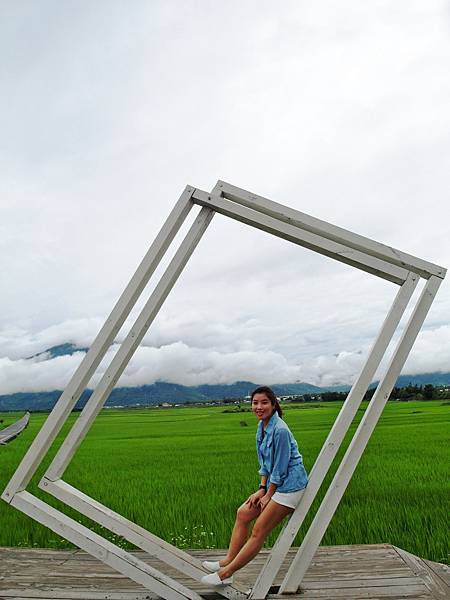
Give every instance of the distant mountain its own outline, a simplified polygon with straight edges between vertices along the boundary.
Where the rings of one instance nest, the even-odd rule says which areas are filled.
[[[450,385],[450,373],[443,373],[436,372],[432,373],[427,373],[415,375],[401,375],[397,380],[396,387],[405,387],[409,385],[422,385],[431,384],[435,386],[446,385]]]
[[[245,397],[250,394],[253,389],[262,384],[256,384],[252,382],[244,381],[240,381],[232,384],[224,385],[218,385],[208,384],[202,385],[190,389],[196,389],[205,399],[216,400],[227,398]],[[283,395],[313,393],[318,393],[322,388],[306,383],[296,383],[294,384],[272,384],[272,387],[279,396]]]
[[[50,348],[27,358],[34,358],[48,354],[50,355],[49,358],[54,358],[60,356],[67,355],[71,355],[77,352],[87,352],[89,348],[80,348],[71,343],[66,343],[57,345]]]
[[[411,385],[423,386],[429,384],[436,386],[443,386],[450,385],[450,372],[430,372],[432,373],[427,373],[412,375],[400,375],[396,382],[395,387],[402,388]],[[375,381],[370,384],[369,389],[374,388],[378,386],[379,381]]]
[[[247,396],[258,384],[244,381],[228,385],[205,385],[190,387],[160,381],[150,385],[114,389],[106,402],[106,406],[154,406],[162,403],[177,404],[216,401],[231,398],[241,398]],[[29,393],[18,393],[7,395],[0,395],[0,411],[23,410],[35,411],[40,410],[50,410],[61,395],[61,391],[56,391]],[[326,391],[347,391],[349,387],[342,386],[326,387],[322,388],[305,383],[273,384],[271,386],[278,396],[312,394],[319,394]],[[410,385],[424,385],[429,382],[435,385],[450,385],[450,373],[432,373],[414,376],[401,376],[396,383],[397,387],[404,387]],[[77,403],[76,408],[80,409],[85,405],[91,394],[92,390],[86,390]]]
[[[62,391],[57,390],[44,392],[23,392],[0,396],[0,411],[27,410],[31,412],[40,410],[42,411],[51,410],[60,396]],[[91,391],[85,391],[79,401],[84,405],[91,393]]]
[[[151,385],[117,388],[113,390],[106,403],[107,406],[153,406],[163,403],[176,404],[215,401],[231,398],[241,398],[247,396],[258,384],[247,381],[241,381],[226,385],[216,385],[208,384],[192,387],[164,382],[156,382]],[[51,410],[62,393],[58,390],[44,392],[17,393],[8,395],[0,395],[0,411],[19,410]],[[327,391],[347,391],[350,386],[342,386],[320,387],[303,382],[288,384],[272,384],[275,393],[280,396],[308,394],[312,395]],[[431,373],[415,375],[400,375],[395,386],[400,387],[429,384],[438,385],[450,385],[450,372],[444,373]],[[68,343],[55,346],[34,356],[39,356],[47,353],[52,357],[67,355],[79,351],[87,352],[88,348],[78,348],[72,344]],[[77,403],[76,408],[80,409],[85,405],[91,394],[92,390],[85,390]],[[370,387],[377,386],[375,381]]]
[[[245,397],[258,385],[251,382],[238,382],[228,385],[206,385],[191,387],[164,382],[157,382],[151,385],[117,388],[113,390],[106,403],[107,406],[154,406],[162,403],[179,404],[222,400],[223,399]],[[42,410],[51,410],[61,394],[60,390],[59,391],[18,393],[7,395],[0,395],[0,411],[17,410],[27,409],[31,411]],[[278,395],[317,393],[322,390],[314,385],[301,384],[275,385],[271,386]],[[80,409],[85,405],[93,390],[86,390],[77,403],[76,408]]]

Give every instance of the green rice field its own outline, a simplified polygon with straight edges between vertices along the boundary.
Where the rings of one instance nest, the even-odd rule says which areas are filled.
[[[222,407],[121,410],[103,409],[64,475],[65,481],[161,537],[182,548],[223,548],[227,546],[236,508],[258,485],[255,433],[256,419],[251,413],[224,413]],[[449,439],[450,403],[439,401],[422,402],[389,402],[323,540],[323,545],[391,543],[419,556],[445,563],[449,563]],[[338,402],[287,406],[284,417],[298,441],[306,468],[310,470],[341,406]],[[5,503],[0,501],[0,546],[71,548],[71,544]],[[47,415],[33,414],[28,428],[17,438],[0,449],[0,489],[3,490]],[[37,488],[37,484],[56,449],[76,417],[72,415],[42,466],[27,489],[67,514],[125,548],[133,547]],[[365,408],[365,403],[359,411],[354,423],[296,540],[299,545]],[[2,413],[4,427],[21,417],[23,413]],[[266,541],[270,547],[276,538],[278,530]]]

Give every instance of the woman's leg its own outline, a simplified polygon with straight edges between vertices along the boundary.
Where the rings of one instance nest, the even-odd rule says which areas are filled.
[[[245,502],[238,508],[235,522],[231,537],[227,554],[225,558],[219,561],[220,566],[223,567],[231,562],[236,556],[247,541],[251,522],[259,516],[261,512],[260,507],[251,506]]]
[[[293,509],[282,505],[270,500],[266,507],[257,519],[254,526],[250,537],[242,546],[231,562],[222,565],[219,574],[221,579],[228,578],[237,570],[243,567],[255,557],[262,547],[266,538],[269,534],[287,515],[292,513]],[[248,533],[248,525],[246,530]]]

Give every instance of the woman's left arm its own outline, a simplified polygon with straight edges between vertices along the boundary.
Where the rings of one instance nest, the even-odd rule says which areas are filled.
[[[269,482],[270,484],[274,484],[278,487],[282,484],[288,472],[288,468],[290,459],[290,434],[288,430],[283,428],[274,432],[274,455],[273,466]]]
[[[267,492],[260,501],[260,505],[262,510],[264,509],[279,486],[280,486],[287,474],[290,457],[290,435],[288,430],[283,429],[274,432],[274,459],[272,472],[268,481],[269,485],[267,489]]]

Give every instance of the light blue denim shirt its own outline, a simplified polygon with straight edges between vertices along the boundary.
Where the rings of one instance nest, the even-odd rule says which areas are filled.
[[[267,476],[267,487],[271,482],[277,486],[277,491],[282,493],[293,492],[305,488],[308,482],[308,478],[296,440],[286,424],[275,411],[268,424],[263,437],[263,422],[259,421],[256,437],[257,454],[260,467],[259,474]]]

